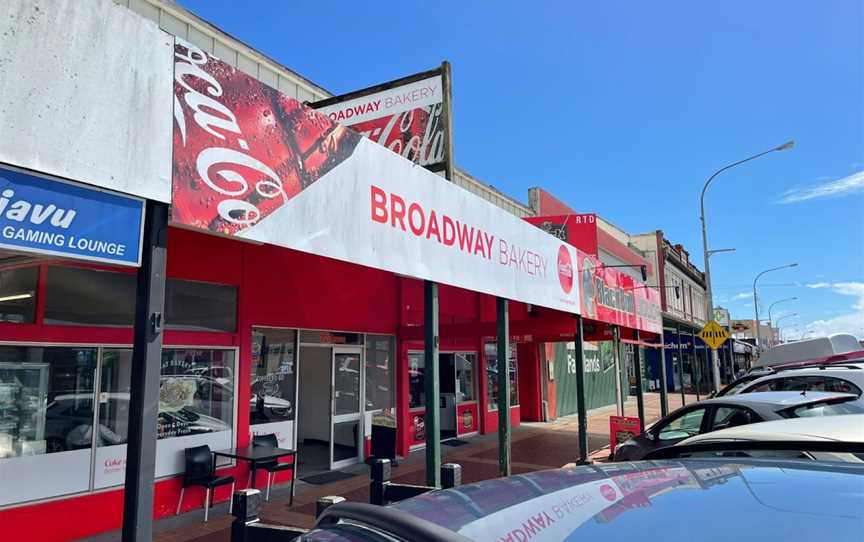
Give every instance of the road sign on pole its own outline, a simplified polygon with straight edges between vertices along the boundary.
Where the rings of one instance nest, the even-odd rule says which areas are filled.
[[[698,334],[699,338],[712,349],[715,350],[722,346],[730,336],[728,332],[715,321],[711,320],[706,324]]]

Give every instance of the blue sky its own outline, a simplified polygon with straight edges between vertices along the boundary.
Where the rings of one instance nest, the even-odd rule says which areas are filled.
[[[800,267],[766,275],[759,283],[763,314],[771,302],[796,295],[800,300],[775,306],[775,315],[799,313],[783,322],[791,335],[844,331],[864,336],[864,4],[856,0],[813,2],[764,1],[686,2],[414,2],[232,2],[225,0],[182,0],[189,9],[332,92],[342,93],[434,67],[447,58],[453,65],[456,160],[463,169],[523,202],[530,186],[543,186],[580,211],[597,213],[632,233],[662,229],[670,240],[684,244],[701,267],[698,196],[706,177],[726,164],[794,139],[795,149],[769,155],[723,174],[713,184],[705,201],[711,247],[738,249],[712,258],[716,304],[728,306],[734,317],[752,318],[752,281],[758,271],[796,261]]]

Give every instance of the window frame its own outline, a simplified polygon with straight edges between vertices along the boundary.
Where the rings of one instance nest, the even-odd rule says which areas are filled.
[[[765,421],[762,416],[761,416],[751,408],[745,406],[734,404],[716,404],[711,406],[710,418],[705,428],[710,432],[717,431],[726,428],[714,428],[717,414],[720,409],[725,408],[746,411],[752,420],[747,425],[754,423]]]
[[[705,433],[706,423],[713,415],[710,411],[713,405],[701,405],[695,404],[672,416],[662,419],[649,429],[655,441],[664,442],[660,437],[661,429],[667,427],[672,423],[681,418],[695,411],[700,409],[705,411],[702,418],[697,435]],[[670,441],[677,439],[668,439]]]

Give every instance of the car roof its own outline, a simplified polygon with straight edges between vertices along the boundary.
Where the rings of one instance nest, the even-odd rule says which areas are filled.
[[[845,364],[834,367],[829,365],[825,366],[790,369],[761,375],[747,383],[742,391],[765,382],[785,378],[805,376],[829,376],[849,380],[860,381],[864,380],[864,364],[855,363],[857,364]]]
[[[849,414],[844,415],[795,418],[762,422],[733,427],[695,436],[682,441],[680,445],[717,440],[829,440],[864,443],[864,414]]]
[[[722,458],[601,464],[528,473],[440,490],[402,501],[392,507],[475,540],[531,540],[535,542],[570,540],[622,540],[644,538],[647,529],[656,529],[667,542],[701,539],[751,541],[773,539],[781,532],[785,541],[809,541],[816,539],[858,539],[864,513],[861,503],[864,470],[815,461],[775,461]],[[696,531],[681,524],[685,519]],[[733,509],[735,521],[728,521]]]
[[[828,357],[833,355],[860,351],[862,347],[853,335],[840,333],[827,336],[781,344],[768,349],[752,364],[753,368],[757,368],[798,361]]]
[[[834,392],[826,392],[808,391],[804,393],[797,391],[772,391],[768,392],[755,392],[743,394],[731,395],[705,400],[695,404],[737,403],[744,404],[751,403],[767,405],[775,405],[779,407],[793,407],[828,400],[848,398],[858,398],[853,394]]]

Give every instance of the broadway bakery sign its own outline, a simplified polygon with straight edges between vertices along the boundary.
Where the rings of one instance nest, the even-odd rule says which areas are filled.
[[[179,39],[175,48],[175,113],[172,221],[176,224],[243,239],[275,245],[573,313],[579,312],[580,302],[574,248],[371,141]]]

